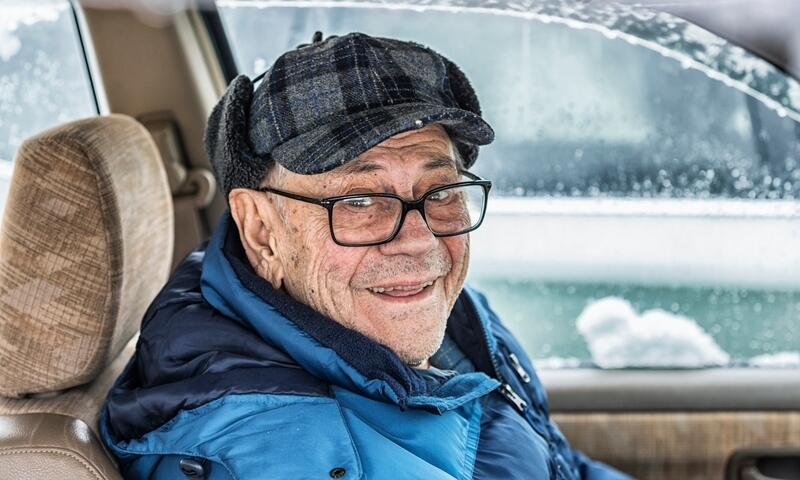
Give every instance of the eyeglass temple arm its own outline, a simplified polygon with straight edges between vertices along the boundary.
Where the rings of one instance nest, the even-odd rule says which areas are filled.
[[[466,170],[459,170],[459,173],[471,179],[472,180],[484,180],[483,178],[473,173]]]
[[[258,189],[259,191],[272,193],[289,198],[308,203],[322,206],[327,208],[328,202],[318,199],[304,196],[276,189],[269,187],[262,187]]]

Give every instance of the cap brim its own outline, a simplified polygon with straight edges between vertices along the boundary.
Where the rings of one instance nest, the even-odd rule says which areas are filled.
[[[336,121],[326,124],[289,140],[276,147],[271,153],[272,158],[293,173],[312,175],[329,171],[353,159],[362,153],[390,137],[405,131],[417,129],[432,123],[442,124],[454,141],[476,146],[490,144],[494,138],[494,130],[479,116],[466,110],[425,103],[412,103],[377,108],[342,117]]]

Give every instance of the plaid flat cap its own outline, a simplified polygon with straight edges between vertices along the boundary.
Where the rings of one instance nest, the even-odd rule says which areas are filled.
[[[475,162],[479,145],[489,144],[494,138],[494,131],[482,118],[477,96],[463,72],[451,61],[429,48],[417,43],[369,36],[362,33],[350,33],[305,45],[281,55],[264,75],[262,82],[255,91],[251,80],[243,75],[236,77],[212,112],[205,132],[205,146],[221,188],[226,195],[235,187],[257,188],[269,166],[275,161],[291,171],[300,174],[317,174],[336,168],[393,135],[432,123],[441,124],[455,143],[467,168]]]

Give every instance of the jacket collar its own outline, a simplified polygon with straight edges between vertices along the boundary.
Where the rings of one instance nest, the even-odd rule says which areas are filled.
[[[481,372],[444,375],[439,372],[428,372],[408,367],[390,350],[355,331],[348,329],[274,288],[255,273],[247,261],[233,220],[227,211],[211,238],[204,258],[201,281],[201,291],[206,300],[222,313],[253,328],[267,341],[283,349],[306,370],[321,379],[378,400],[394,403],[403,408],[412,407],[441,412],[457,407],[496,388],[500,383]],[[465,291],[460,296],[448,322],[448,331],[456,331],[463,338],[465,332],[484,331],[489,325],[475,326],[474,322],[484,322],[472,306],[470,294]],[[491,349],[491,344],[480,340],[483,350]],[[458,326],[472,322],[462,331]],[[478,339],[469,339],[470,348]],[[471,314],[463,314],[466,308]]]

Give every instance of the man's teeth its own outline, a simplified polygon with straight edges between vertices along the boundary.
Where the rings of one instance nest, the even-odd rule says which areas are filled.
[[[375,293],[383,293],[395,291],[410,291],[422,289],[433,284],[433,281],[431,281],[415,286],[401,286],[384,288],[380,287],[371,287],[367,289]]]

